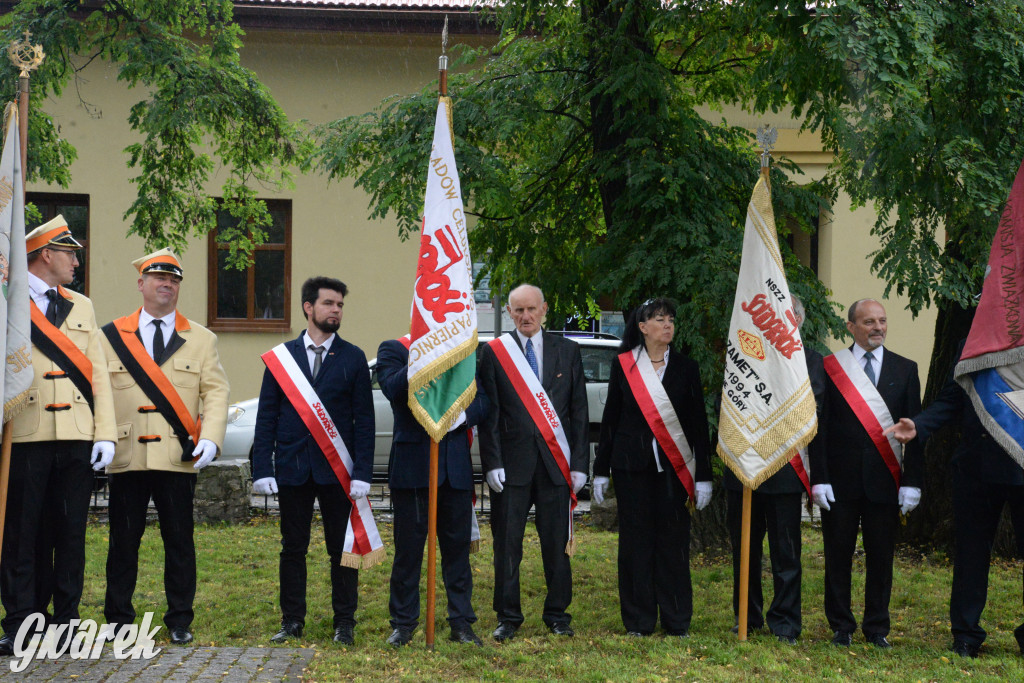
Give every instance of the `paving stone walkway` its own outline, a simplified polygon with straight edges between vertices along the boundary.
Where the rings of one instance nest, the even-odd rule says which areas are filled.
[[[240,647],[171,647],[165,645],[156,657],[148,661],[138,660],[117,660],[107,648],[98,660],[74,660],[67,656],[54,660],[33,660],[25,670],[19,673],[12,673],[9,658],[0,659],[0,681],[70,681],[116,683],[167,681],[180,682],[259,683],[275,681],[299,681],[315,653],[315,649]]]

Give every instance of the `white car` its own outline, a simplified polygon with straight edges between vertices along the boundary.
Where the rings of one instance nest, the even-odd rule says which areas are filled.
[[[612,362],[618,352],[620,340],[610,335],[579,332],[555,332],[580,344],[586,382],[590,426],[591,462],[600,432],[600,425],[607,396],[607,384],[610,378]],[[258,398],[254,398],[230,405],[222,457],[227,460],[251,460]],[[376,357],[368,362],[371,374],[375,419],[374,480],[386,480],[393,432],[393,417],[389,401],[384,397],[377,381],[376,370]],[[480,475],[480,464],[478,448],[475,443],[472,451],[475,474]],[[484,345],[494,337],[481,335],[478,340]]]

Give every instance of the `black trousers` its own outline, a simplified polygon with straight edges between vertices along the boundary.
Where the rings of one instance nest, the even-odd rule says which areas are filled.
[[[888,635],[890,628],[889,604],[892,584],[895,535],[899,514],[899,505],[874,503],[863,499],[836,501],[831,504],[831,511],[821,510],[825,558],[825,611],[828,622],[833,631],[854,632],[858,626],[851,609],[851,590],[852,558],[856,547],[858,527],[862,528],[865,559],[865,600],[863,620],[861,626],[865,636]]]
[[[137,581],[139,548],[146,526],[146,513],[151,498],[157,510],[160,533],[164,548],[164,587],[167,603],[164,621],[168,629],[191,626],[194,616],[193,605],[196,589],[196,555],[194,541],[193,502],[197,476],[189,473],[151,470],[118,473],[109,475],[109,497],[110,539],[106,567],[107,588],[105,597],[104,614],[108,623],[132,623],[137,616],[132,601]]]
[[[351,509],[351,503],[340,484],[317,485],[310,477],[304,484],[296,486],[279,485],[280,524],[282,539],[279,568],[282,623],[305,624],[307,571],[306,564],[314,504],[314,500],[319,502],[329,560],[332,593],[333,625],[337,627],[343,624],[354,625],[358,585],[358,570],[341,566],[347,525]]]
[[[550,627],[558,623],[569,624],[572,616],[566,612],[572,598],[572,583],[570,557],[565,552],[569,537],[568,530],[570,507],[569,485],[555,485],[542,463],[538,462],[531,484],[523,486],[506,485],[500,494],[492,493],[491,525],[493,534],[495,579],[493,606],[499,622],[509,622],[517,626],[523,623],[524,618],[521,607],[519,571],[523,553],[523,539],[530,506],[536,507],[535,522],[540,542],[547,591],[542,616],[544,623]]]
[[[748,589],[748,629],[760,629],[766,622],[773,634],[796,638],[801,634],[801,538],[800,534],[802,493],[763,494],[753,491],[751,503],[750,543]],[[727,489],[728,521],[733,551],[733,610],[738,620],[739,608],[739,583],[743,492]],[[766,534],[768,538],[773,582],[773,599],[766,616],[763,612],[762,568],[763,542]]]
[[[405,627],[414,628],[418,625],[420,613],[419,587],[427,528],[429,488],[391,489],[390,494],[394,512],[394,534],[395,552],[390,581],[389,609],[392,627]],[[472,575],[469,557],[473,506],[471,490],[453,489],[447,481],[438,487],[437,517],[437,536],[441,554],[441,571],[447,596],[449,625],[456,627],[474,623],[477,619],[472,607]]]
[[[626,630],[648,634],[653,632],[660,616],[663,629],[670,634],[680,634],[688,632],[692,615],[692,590],[689,564],[690,516],[686,506],[688,496],[674,471],[631,471],[612,468],[612,473],[617,497],[619,526],[618,579],[621,617]]]
[[[48,441],[12,444],[9,486],[0,575],[0,595],[5,613],[2,623],[4,632],[13,635],[28,616],[36,612],[45,613],[52,593],[53,600],[53,623],[65,623],[78,618],[84,580],[86,526],[92,486],[92,472],[90,464],[91,441]]]
[[[1018,554],[1024,557],[1024,486],[994,484],[978,480],[969,467],[952,467],[952,498],[955,541],[953,579],[950,601],[950,617],[952,636],[973,645],[979,645],[986,639],[986,632],[979,624],[987,599],[988,579],[992,548],[1003,508],[1009,504]]]

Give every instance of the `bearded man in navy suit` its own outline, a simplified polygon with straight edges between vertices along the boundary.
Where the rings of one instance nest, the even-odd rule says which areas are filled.
[[[306,615],[306,555],[309,543],[314,499],[319,501],[330,564],[335,643],[353,644],[359,570],[340,565],[352,503],[368,494],[372,473],[375,427],[371,383],[367,361],[363,351],[337,335],[347,290],[345,283],[328,277],[314,277],[303,283],[301,297],[307,328],[298,338],[284,344],[333,421],[354,463],[348,496],[320,447],[268,368],[265,373],[259,399],[254,442],[253,465],[254,493],[266,495],[278,493],[282,539],[280,575],[281,630],[270,639],[278,643],[301,637]]]

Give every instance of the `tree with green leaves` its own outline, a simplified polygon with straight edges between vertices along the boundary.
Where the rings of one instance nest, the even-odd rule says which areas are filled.
[[[144,237],[149,248],[169,246],[182,250],[190,237],[204,235],[216,226],[217,201],[204,190],[213,172],[222,166],[228,172],[219,192],[223,207],[239,220],[240,229],[227,230],[221,238],[231,243],[231,262],[237,265],[247,264],[254,246],[266,239],[261,227],[271,223],[265,204],[256,198],[256,188],[287,186],[292,167],[304,165],[312,145],[300,129],[290,121],[255,75],[239,63],[242,31],[234,21],[231,0],[108,0],[92,3],[63,0],[23,0],[0,19],[0,30],[6,42],[21,38],[24,31],[30,31],[33,43],[41,44],[47,56],[41,68],[33,74],[28,153],[28,179],[69,186],[69,168],[77,153],[68,141],[61,138],[54,122],[38,104],[48,96],[59,96],[79,79],[82,70],[95,60],[107,61],[116,68],[118,80],[141,95],[130,111],[129,124],[140,140],[124,149],[127,165],[135,171],[136,198],[124,216],[131,221],[130,233]],[[12,86],[17,83],[17,71],[4,59],[0,79]]]
[[[808,126],[819,127],[838,153],[833,178],[861,205],[872,202],[878,215],[873,231],[879,243],[871,268],[887,282],[887,290],[906,296],[913,314],[930,305],[938,310],[925,404],[938,393],[950,372],[960,342],[968,333],[999,217],[1024,153],[1024,2],[1013,0],[986,2],[933,0],[905,3],[838,0],[807,25],[805,42],[783,46],[767,66],[775,89],[797,85],[796,105],[806,111]],[[924,545],[948,546],[951,542],[951,510],[948,459],[960,435],[950,430],[932,439],[926,452],[928,478],[921,507],[908,520],[908,538]],[[844,65],[849,76],[839,89],[811,89],[803,63],[811,54],[820,64]],[[1004,551],[1013,552],[1006,532],[1001,544]]]

